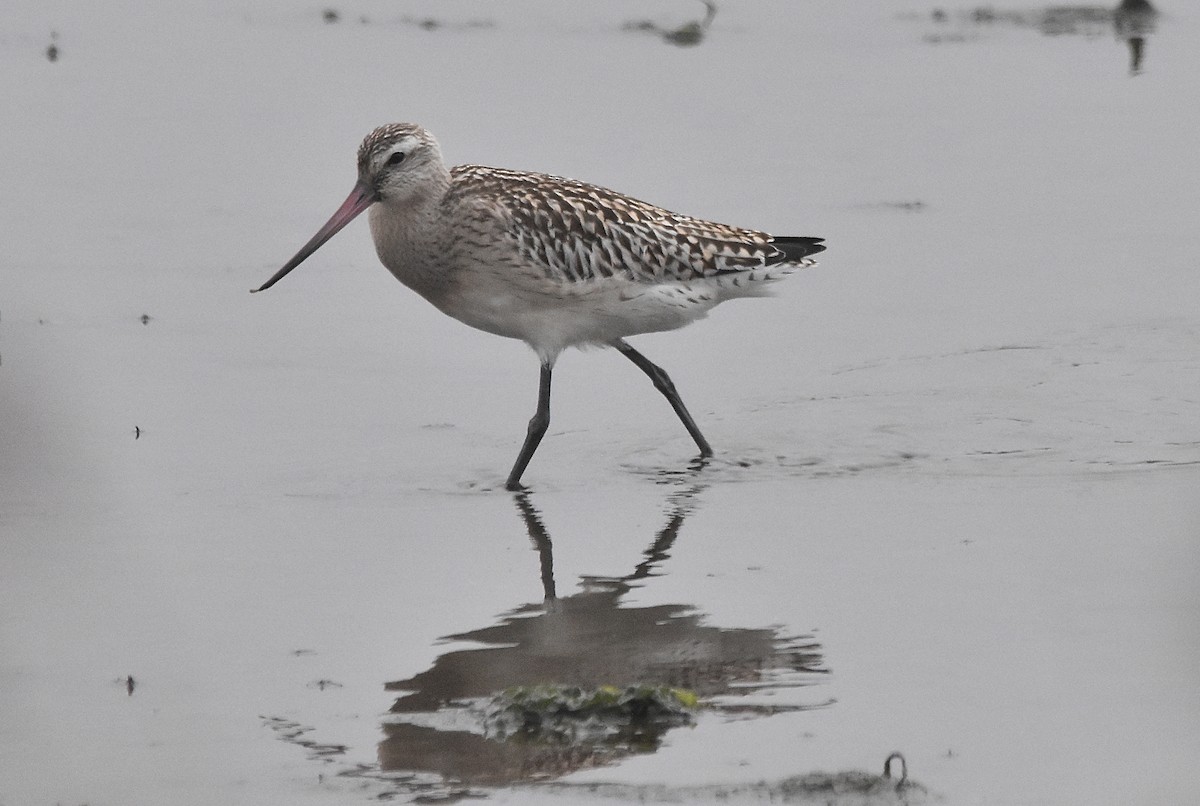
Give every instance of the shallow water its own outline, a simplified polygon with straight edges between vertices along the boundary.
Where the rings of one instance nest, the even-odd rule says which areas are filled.
[[[1165,7],[1136,50],[1109,9],[909,3],[721,3],[712,25],[666,40],[705,13],[701,3],[610,3],[570,9],[530,2],[403,4],[379,1],[322,9],[263,3],[143,6],[17,3],[0,38],[6,143],[0,216],[7,238],[0,285],[0,804],[334,803],[476,794],[507,802],[818,798],[787,783],[813,773],[878,772],[895,749],[930,796],[949,803],[1180,803],[1197,789],[1199,636],[1200,326],[1194,228],[1200,112],[1190,103],[1198,21],[1191,7]],[[528,497],[500,490],[536,398],[537,367],[527,348],[461,327],[404,290],[377,265],[365,226],[354,224],[269,294],[247,295],[308,237],[352,185],[354,147],[370,127],[394,119],[418,120],[439,135],[448,158],[576,175],[688,213],[789,234],[826,236],[820,267],[790,278],[775,299],[731,303],[689,330],[640,338],[636,345],[669,371],[719,455],[698,467],[689,438],[645,378],[612,352],[567,353],[556,368],[552,429],[527,472]],[[520,758],[481,739],[469,700],[550,674],[591,685],[654,676],[698,689],[711,706],[647,741]],[[849,792],[838,802],[887,802],[892,793]]]

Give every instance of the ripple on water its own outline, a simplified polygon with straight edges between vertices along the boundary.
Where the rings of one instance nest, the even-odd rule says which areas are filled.
[[[817,390],[813,396],[765,400],[710,428],[718,455],[689,472],[702,474],[704,480],[736,482],[788,478],[835,478],[897,472],[943,475],[1058,475],[1157,471],[1200,464],[1200,336],[1194,323],[1175,320],[1108,327],[1082,333],[1054,334],[1029,343],[972,347],[948,353],[886,357],[806,380]],[[631,475],[662,480],[682,472],[661,448],[645,449],[624,457],[620,466]]]

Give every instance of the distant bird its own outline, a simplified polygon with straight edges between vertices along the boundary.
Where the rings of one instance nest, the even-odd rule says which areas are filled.
[[[815,262],[807,257],[823,250],[822,238],[780,237],[680,215],[598,186],[556,176],[473,165],[446,168],[435,137],[419,125],[403,123],[381,126],[366,136],[357,153],[358,181],[346,201],[299,252],[255,292],[270,288],[363,211],[370,208],[370,227],[380,261],[399,280],[448,315],[486,332],[525,341],[542,361],[538,404],[505,487],[522,490],[521,477],[548,427],[552,369],[561,351],[570,346],[612,346],[639,367],[670,403],[705,458],[713,451],[689,414],[667,373],[629,345],[626,336],[679,328],[706,315],[712,307],[730,298],[765,295],[769,284]]]
[[[1158,12],[1148,0],[1123,0],[1112,14],[1116,35],[1127,42],[1130,53],[1130,75],[1137,75],[1141,73],[1145,55],[1146,37],[1155,32]]]

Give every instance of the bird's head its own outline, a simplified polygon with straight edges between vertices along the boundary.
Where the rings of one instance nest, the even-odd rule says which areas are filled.
[[[352,220],[377,202],[385,204],[410,204],[443,190],[448,177],[437,142],[429,132],[415,124],[402,123],[380,126],[366,136],[358,151],[358,180],[347,199],[300,251],[263,285],[253,291],[262,291],[272,286],[306,259]]]
[[[387,203],[402,203],[411,201],[438,189],[440,179],[446,172],[438,143],[429,132],[416,124],[387,124],[376,129],[365,138],[358,151],[358,169],[359,183],[372,188],[378,200]]]

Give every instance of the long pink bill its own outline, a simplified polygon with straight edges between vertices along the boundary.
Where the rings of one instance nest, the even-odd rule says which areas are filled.
[[[259,288],[251,290],[251,294],[268,289],[295,268],[351,221],[378,200],[377,192],[361,179],[347,198],[335,213],[320,229],[284,266]]]

